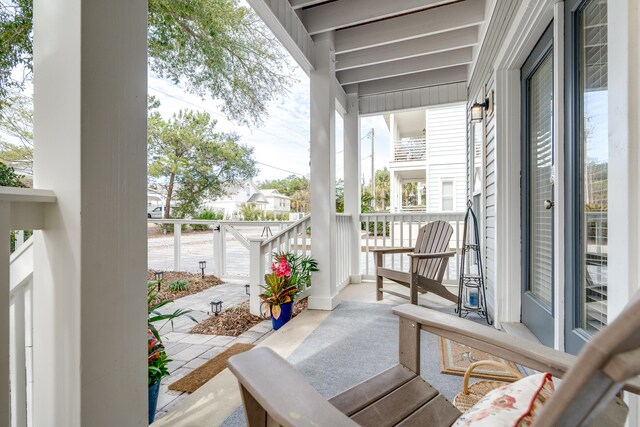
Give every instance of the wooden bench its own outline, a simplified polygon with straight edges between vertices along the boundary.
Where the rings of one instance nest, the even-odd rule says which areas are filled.
[[[607,327],[587,344],[578,357],[557,351],[539,344],[505,334],[492,328],[422,307],[406,304],[394,308],[393,312],[400,317],[399,328],[399,364],[329,400],[321,396],[294,367],[268,348],[257,348],[229,359],[229,367],[238,379],[249,427],[282,426],[450,426],[461,413],[432,386],[420,377],[420,333],[424,331],[436,334],[542,372],[550,372],[553,376],[564,379],[542,410],[535,423],[536,427],[597,425],[602,426],[623,426],[627,413],[626,405],[616,396],[622,389],[636,394],[640,392],[640,312],[640,294],[637,294],[624,311]]]

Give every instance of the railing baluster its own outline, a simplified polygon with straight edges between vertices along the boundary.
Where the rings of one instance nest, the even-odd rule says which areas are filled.
[[[12,367],[11,371],[11,381],[13,392],[11,397],[12,403],[12,417],[16,426],[27,426],[26,412],[27,414],[26,373],[25,336],[25,298],[24,287],[22,286],[14,291],[13,299],[12,327],[10,350],[11,354],[10,358]]]

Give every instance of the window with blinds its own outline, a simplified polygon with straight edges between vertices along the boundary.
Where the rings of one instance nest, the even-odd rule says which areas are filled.
[[[581,229],[582,279],[580,316],[581,328],[592,334],[607,324],[608,208],[608,127],[607,8],[607,2],[602,0],[591,0],[586,3],[578,15],[578,40],[579,88],[580,134],[582,201],[580,212]]]
[[[551,180],[553,161],[553,58],[550,51],[529,80],[529,142],[529,153],[530,205],[530,244],[530,270],[529,291],[533,294],[545,305],[550,308],[552,303],[553,264],[553,215],[551,210],[545,208],[545,200],[553,200],[553,188]]]

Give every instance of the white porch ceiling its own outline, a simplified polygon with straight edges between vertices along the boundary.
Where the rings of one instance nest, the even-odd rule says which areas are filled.
[[[307,72],[313,70],[315,39],[328,32],[334,32],[337,82],[348,93],[358,92],[360,97],[467,81],[469,66],[473,63],[485,17],[485,8],[490,0],[247,0],[257,12],[283,43]],[[308,50],[303,52],[304,42],[309,37],[312,42]]]

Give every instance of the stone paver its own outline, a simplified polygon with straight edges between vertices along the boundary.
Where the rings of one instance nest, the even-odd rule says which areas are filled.
[[[173,355],[171,358],[174,360],[178,360],[189,361],[196,358],[205,352],[211,349],[211,346],[205,345],[199,345],[195,344],[189,346],[185,349],[178,353]]]
[[[256,325],[238,337],[192,334],[188,333],[195,325],[190,319],[183,317],[171,323],[160,322],[156,323],[168,356],[172,361],[167,365],[171,374],[162,380],[156,415],[156,420],[172,410],[188,394],[168,390],[168,386],[221,353],[235,343],[256,343],[273,332],[270,321],[265,321]],[[179,299],[159,310],[163,313],[168,313],[180,309],[192,309],[191,315],[199,321],[209,317],[210,308],[209,301],[214,300],[223,300],[223,309],[246,301],[248,297],[245,292],[244,281],[234,280],[221,285],[210,288],[202,292]]]

